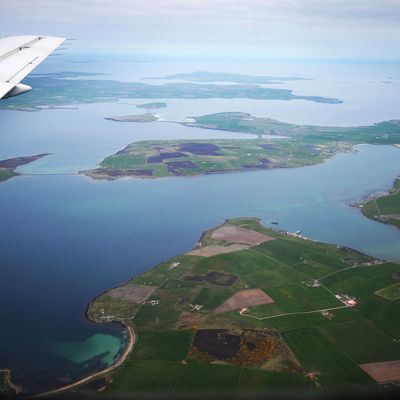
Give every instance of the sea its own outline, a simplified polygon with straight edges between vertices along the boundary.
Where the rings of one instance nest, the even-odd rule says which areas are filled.
[[[11,379],[27,393],[36,393],[65,385],[112,364],[122,353],[127,341],[127,332],[117,323],[96,324],[88,320],[85,313],[89,302],[97,295],[195,246],[203,231],[233,217],[244,216],[258,217],[265,225],[289,231],[300,231],[309,238],[351,247],[376,257],[400,262],[400,230],[365,218],[352,204],[370,195],[388,190],[400,172],[400,149],[392,146],[358,145],[353,152],[339,154],[319,165],[296,168],[159,179],[123,179],[115,181],[95,181],[78,173],[82,170],[93,168],[105,157],[136,141],[166,139],[252,138],[246,134],[186,127],[177,123],[189,116],[226,111],[240,111],[293,123],[344,126],[366,125],[400,117],[397,102],[400,92],[400,63],[377,60],[281,60],[153,59],[134,57],[87,56],[65,52],[63,56],[49,58],[35,71],[41,73],[68,71],[92,72],[100,74],[86,79],[112,79],[160,84],[167,81],[144,78],[197,71],[230,72],[245,74],[275,76],[299,76],[311,79],[267,86],[292,89],[295,94],[335,97],[344,101],[340,104],[325,104],[299,100],[199,99],[124,99],[99,103],[69,105],[67,109],[47,109],[36,112],[0,110],[0,159],[42,153],[50,155],[18,169],[23,175],[0,184],[0,369],[11,369]],[[166,101],[167,107],[156,111],[162,120],[152,123],[122,123],[105,120],[109,116],[143,113],[136,105],[152,101]]]

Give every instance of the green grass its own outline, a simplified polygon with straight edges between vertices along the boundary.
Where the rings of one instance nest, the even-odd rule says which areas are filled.
[[[379,290],[375,292],[376,294],[389,300],[396,300],[400,299],[400,283],[396,283],[385,288]]]
[[[372,199],[363,204],[362,211],[363,214],[370,218],[377,219],[381,222],[393,225],[400,228],[400,218],[395,218],[391,215],[400,215],[400,177],[395,180],[392,188],[389,193]]]
[[[381,212],[381,214],[393,214],[400,213],[400,192],[396,192],[395,194],[387,195],[389,196],[384,196],[378,199],[377,198],[377,203]]]
[[[389,303],[380,314],[375,317],[374,323],[377,327],[395,339],[400,340],[400,326],[399,322],[400,308],[400,302],[398,299],[397,301]]]
[[[384,361],[400,359],[400,344],[392,340],[392,338],[377,328],[372,323],[365,321],[352,321],[350,322],[325,325],[320,328],[336,346],[349,356],[352,360],[358,364],[365,363]]]
[[[243,369],[240,378],[239,386],[237,392],[237,399],[246,399],[252,396],[264,396],[267,394],[275,394],[279,393],[296,398],[303,394],[311,395],[309,393],[317,392],[316,388],[312,382],[301,374],[283,373],[279,373],[259,370]]]
[[[298,359],[303,367],[308,372],[314,371],[322,376],[332,378],[338,383],[336,390],[340,390],[342,384],[346,385],[350,384],[362,387],[369,387],[374,388],[376,383],[348,357],[338,349],[319,332],[315,329],[297,329],[283,333],[287,343]]]
[[[177,396],[181,395],[200,396],[206,396],[237,395],[239,399],[246,398],[250,395],[283,394],[289,394],[293,391],[308,393],[317,391],[312,383],[306,378],[300,374],[294,374],[279,372],[274,372],[242,368],[235,366],[206,364],[190,362],[186,365],[179,362],[144,360],[133,360],[128,362],[117,376],[111,388],[106,394],[123,396],[144,395]]]
[[[123,300],[113,298],[107,294],[103,294],[96,299],[96,301],[92,302],[90,306],[90,313],[95,320],[99,320],[99,318],[104,314],[100,311],[103,309],[105,315],[112,315],[119,318],[127,318],[131,317],[135,313],[139,306],[138,304]]]
[[[217,288],[219,289],[208,287],[203,287],[193,301],[193,304],[203,305],[204,310],[213,310],[216,308],[235,293],[234,289],[224,288]]]
[[[225,392],[232,393],[234,392],[238,384],[241,369],[235,366],[192,363],[187,364],[189,365],[184,365],[181,370],[181,375],[175,387],[176,392],[186,393],[190,393],[190,395],[209,393],[209,394]]]
[[[184,330],[180,331],[160,331],[144,331],[139,335],[137,343],[133,352],[132,357],[135,360],[149,360],[172,361],[180,361],[185,359],[193,336],[193,332]]]
[[[373,297],[375,299],[378,297],[374,293],[379,290],[396,282],[397,282],[392,276],[393,271],[400,269],[396,264],[388,263],[386,264],[374,265],[357,268],[353,268],[331,276],[323,280],[323,284],[336,293],[346,293],[366,299]]]
[[[159,329],[174,329],[177,321],[181,312],[182,311],[174,307],[177,300],[177,298],[173,296],[168,297],[166,296],[151,296],[149,300],[155,299],[160,300],[160,305],[154,306],[147,304],[143,305],[140,310],[135,316],[133,320],[133,325],[140,330]]]
[[[182,364],[179,362],[172,362],[155,360],[134,360],[132,359],[124,365],[117,375],[110,389],[107,393],[123,396],[132,396],[136,393],[141,393],[145,392],[147,395],[158,394],[171,395],[177,381],[181,372]]]

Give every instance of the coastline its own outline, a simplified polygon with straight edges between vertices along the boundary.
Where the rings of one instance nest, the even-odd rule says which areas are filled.
[[[377,190],[369,193],[365,195],[358,201],[348,204],[352,207],[356,207],[362,210],[363,206],[370,201],[372,201],[384,196],[391,195],[394,187],[398,179],[399,181],[400,179],[400,174],[398,177],[394,178],[394,179],[391,186],[387,189],[383,190]]]
[[[400,174],[393,181],[391,186],[385,190],[375,191],[370,193],[366,195],[360,200],[350,204],[351,207],[355,207],[359,209],[363,216],[371,220],[393,226],[396,228],[400,229],[400,226],[395,222],[390,222],[390,214],[381,213],[378,204],[376,200],[398,194],[399,190],[398,186],[400,181]],[[372,214],[365,211],[364,207],[373,201],[377,210],[378,214]]]
[[[94,372],[74,382],[61,387],[49,390],[48,391],[30,395],[26,395],[22,394],[24,388],[12,382],[11,377],[11,369],[2,369],[0,372],[5,374],[5,381],[8,388],[12,390],[17,397],[21,396],[21,397],[29,399],[44,398],[62,393],[74,389],[91,382],[108,374],[120,367],[126,362],[134,348],[137,340],[137,336],[133,327],[120,320],[108,320],[105,322],[96,320],[91,318],[89,313],[90,305],[102,294],[111,289],[107,289],[98,295],[92,300],[89,303],[85,312],[85,318],[90,321],[97,323],[117,323],[125,327],[128,333],[129,340],[122,354],[111,365],[100,371]]]
[[[106,368],[100,371],[91,374],[77,381],[67,385],[54,389],[34,395],[27,396],[25,397],[33,399],[38,398],[43,398],[65,392],[91,382],[92,381],[110,373],[124,364],[133,350],[136,343],[137,337],[134,329],[130,326],[121,321],[106,321],[109,322],[115,322],[119,323],[124,326],[127,330],[129,336],[129,340],[127,345],[124,351],[120,357],[112,364]],[[92,320],[87,313],[86,314],[88,319]],[[99,321],[95,321],[93,322],[99,323]],[[92,303],[90,301],[89,305]]]
[[[375,257],[369,256],[359,251],[353,249],[349,247],[336,245],[332,243],[316,240],[309,238],[293,233],[279,229],[275,227],[270,227],[263,224],[261,218],[257,217],[245,217],[241,216],[243,217],[226,218],[220,223],[216,225],[211,228],[205,229],[201,234],[200,238],[197,242],[193,250],[209,245],[208,240],[214,238],[209,237],[211,233],[227,224],[237,221],[236,222],[235,226],[248,228],[253,231],[258,232],[258,230],[252,226],[247,226],[246,223],[254,221],[258,223],[261,227],[268,230],[267,234],[274,232],[278,235],[285,235],[293,237],[293,239],[298,240],[305,241],[302,243],[318,243],[322,245],[331,246],[342,251],[353,253],[353,252],[358,254],[363,257],[365,256],[368,257],[365,261],[366,262],[358,266],[369,265],[374,265],[383,263],[385,261]],[[164,261],[157,265],[144,272],[144,274],[150,271],[155,270],[162,265],[164,265],[163,273],[168,274],[169,272],[174,266],[173,264],[168,267],[166,264],[174,259],[174,256],[166,261]],[[299,314],[320,313],[327,310],[317,309],[319,310],[315,310],[303,312],[303,311],[298,313]],[[156,285],[161,284],[157,288],[162,287],[167,280],[167,276],[166,274]],[[139,333],[147,330],[139,323],[136,328]],[[117,288],[122,287],[128,284],[134,278],[130,278],[125,283],[112,287]],[[200,325],[191,329],[206,329],[211,327],[209,326],[203,327],[200,322]],[[344,305],[334,308],[329,308],[329,310],[334,310],[342,308],[346,308],[349,306]],[[90,306],[101,294],[93,299],[89,305],[87,312],[91,311],[90,310]],[[102,320],[96,320],[95,317],[89,319],[102,323]],[[346,270],[355,267],[353,265],[343,269]],[[187,365],[186,358],[180,362]],[[181,325],[179,329],[188,329],[188,326],[183,327]],[[274,238],[278,238],[281,236],[270,235]],[[282,315],[274,315],[270,317],[273,318],[277,317]],[[223,324],[222,328],[219,326],[217,327],[221,329],[225,329],[225,326]],[[105,293],[113,288],[110,288],[101,293]],[[183,253],[177,256],[183,255],[187,255],[187,252]],[[106,322],[116,321],[111,319]],[[158,328],[157,327],[153,327],[154,331]],[[130,365],[126,367],[128,368],[133,367]],[[293,315],[298,314],[295,311]],[[252,315],[248,315],[248,317],[253,317]],[[213,329],[216,326],[211,325]],[[226,323],[223,320],[222,324]],[[176,304],[174,301],[172,304]],[[241,312],[239,316],[242,316]],[[265,318],[260,318],[261,320]],[[333,272],[335,273],[339,271]],[[182,279],[181,277],[178,279]]]
[[[220,170],[208,171],[190,175],[174,175],[158,176],[132,175],[127,174],[125,175],[115,176],[107,175],[107,173],[97,175],[96,168],[89,170],[80,170],[77,175],[83,175],[95,181],[105,181],[109,182],[121,179],[137,179],[152,180],[170,178],[191,178],[218,174],[241,173],[274,170],[278,169],[301,168],[319,165],[323,164],[339,154],[355,152],[354,145],[351,149],[344,151],[339,151],[335,154],[331,154],[325,158],[315,163],[305,163],[301,165],[282,165],[270,166],[267,168],[248,168],[229,170]]]
[[[12,390],[17,395],[23,390],[21,386],[18,385],[13,383],[11,379],[11,369],[0,369],[0,373],[3,373],[5,377],[5,381],[6,387]]]

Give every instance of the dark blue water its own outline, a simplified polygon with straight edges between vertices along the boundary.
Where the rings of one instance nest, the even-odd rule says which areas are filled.
[[[100,333],[121,337],[122,328],[112,325],[96,325],[85,320],[84,313],[88,302],[101,291],[118,284],[162,261],[193,247],[204,230],[234,216],[254,216],[262,218],[263,222],[279,221],[279,228],[302,231],[308,237],[350,246],[376,256],[400,260],[400,232],[394,228],[369,220],[347,204],[380,187],[388,187],[399,171],[400,151],[394,147],[360,146],[358,154],[342,154],[322,165],[301,168],[206,176],[193,178],[171,178],[156,180],[123,180],[112,182],[96,182],[82,176],[22,176],[0,185],[0,212],[1,230],[0,243],[1,265],[0,273],[1,293],[0,368],[12,368],[15,382],[27,385],[33,390],[62,383],[59,379],[73,379],[101,366],[102,354],[111,350],[109,340],[93,349],[93,358],[83,363],[77,363],[48,350],[62,344],[83,342]]]

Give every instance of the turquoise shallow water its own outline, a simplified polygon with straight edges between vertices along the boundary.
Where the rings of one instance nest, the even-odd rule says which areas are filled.
[[[100,354],[101,358],[100,362],[109,365],[115,360],[120,350],[122,344],[118,337],[110,335],[102,334],[98,333],[91,336],[85,340],[80,342],[53,342],[49,343],[48,351],[56,355],[69,360],[77,364],[80,364],[88,361],[96,357]]]
[[[114,324],[93,324],[84,317],[88,302],[102,291],[119,284],[164,260],[192,248],[204,230],[235,216],[257,216],[267,225],[272,221],[279,221],[278,228],[294,231],[301,230],[307,237],[349,246],[379,257],[400,260],[400,230],[369,220],[349,204],[373,192],[389,188],[400,171],[400,150],[393,147],[357,146],[358,153],[341,154],[321,165],[301,168],[155,180],[122,180],[111,182],[98,182],[82,176],[54,175],[29,175],[16,178],[0,185],[0,248],[1,262],[0,275],[1,291],[0,368],[12,368],[14,381],[23,385],[33,392],[63,384],[109,364],[117,357],[127,337],[121,326]],[[236,134],[188,128],[166,123],[142,124],[118,124],[102,119],[110,115],[122,115],[135,110],[132,104],[109,103],[83,106],[76,110],[53,110],[36,113],[0,112],[0,158],[46,152],[55,154],[21,169],[27,173],[40,174],[73,172],[94,166],[98,161],[135,140],[181,138],[242,137]],[[172,101],[166,116],[177,117],[190,113],[199,114],[224,110],[240,110],[268,116],[286,115],[289,122],[296,116],[309,120],[315,114],[326,122],[339,115],[335,105],[288,103],[265,102],[265,109],[259,103],[215,100],[208,103],[191,101],[181,111],[182,101]],[[328,84],[322,94],[341,97],[339,93],[332,93]],[[355,105],[351,102],[340,106],[349,113]],[[297,110],[293,117],[288,110]],[[363,110],[357,109],[358,119]]]

